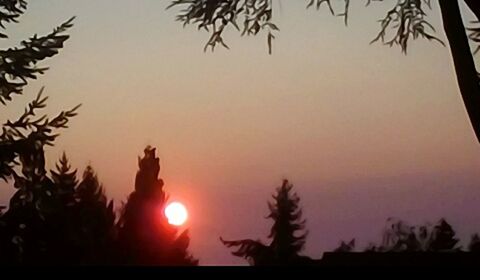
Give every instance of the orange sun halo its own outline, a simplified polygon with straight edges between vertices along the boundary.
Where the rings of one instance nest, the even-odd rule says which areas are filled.
[[[188,217],[188,213],[186,208],[182,203],[178,202],[171,202],[165,209],[165,215],[168,219],[168,223],[172,225],[179,226],[183,225],[186,221]]]

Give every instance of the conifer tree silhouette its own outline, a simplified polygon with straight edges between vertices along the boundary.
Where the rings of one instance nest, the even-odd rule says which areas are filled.
[[[76,206],[77,202],[75,196],[76,189],[78,182],[76,175],[76,170],[72,170],[65,152],[64,152],[56,165],[56,170],[50,171],[55,190],[54,207],[55,210],[46,222],[52,224],[54,231],[49,234],[52,238],[48,245],[51,247],[51,254],[55,256],[57,264],[70,264],[78,262],[79,243],[78,238],[79,227],[76,210]]]
[[[62,111],[55,118],[50,118],[45,115],[38,115],[38,111],[46,106],[47,97],[43,97],[43,87],[37,96],[27,107],[22,115],[14,121],[8,120],[2,124],[2,131],[0,135],[0,178],[5,181],[13,179],[16,191],[9,203],[8,210],[0,217],[0,262],[5,263],[33,263],[38,264],[55,262],[53,251],[55,250],[50,243],[55,236],[49,233],[55,233],[58,225],[51,223],[56,207],[56,189],[53,181],[48,178],[45,168],[44,146],[52,145],[58,135],[57,130],[61,128],[66,128],[70,119],[75,116],[78,106],[70,110]],[[57,54],[69,37],[65,32],[72,27],[73,17],[44,37],[35,35],[21,43],[21,47],[16,47],[0,50],[0,103],[6,105],[16,95],[23,94],[23,88],[27,85],[29,80],[35,79],[46,71],[46,67],[39,66],[40,62]],[[6,24],[17,22],[19,17],[25,12],[27,5],[26,0],[7,0],[0,2],[0,28],[4,29]],[[0,39],[8,38],[4,32],[0,32]]]
[[[299,198],[295,193],[291,193],[293,186],[286,180],[284,180],[281,187],[277,188],[277,193],[273,196],[274,202],[268,204],[270,211],[268,218],[271,218],[274,222],[268,237],[272,239],[270,244],[266,245],[259,241],[248,239],[232,241],[227,241],[220,237],[222,243],[228,247],[237,247],[236,251],[231,252],[233,255],[247,259],[251,265],[291,265],[310,264],[314,262],[311,259],[300,255],[304,247],[307,233],[304,232],[305,224],[305,220],[302,220],[302,212],[299,206]]]
[[[79,258],[78,262],[81,264],[103,264],[112,263],[112,252],[114,244],[115,228],[115,222],[116,218],[113,200],[108,200],[95,172],[91,166],[87,166],[83,174],[82,180],[76,189],[76,215],[75,220],[77,231],[77,237],[79,253]]]
[[[457,245],[460,240],[456,238],[456,234],[451,225],[447,223],[445,219],[441,219],[437,224],[434,229],[432,237],[432,240],[429,245],[430,245],[428,249],[432,251],[455,251],[461,249]]]
[[[46,176],[43,146],[27,146],[31,149],[21,151],[20,159],[22,174],[13,174],[15,179],[14,186],[17,190],[10,201],[8,209],[1,218],[0,227],[1,258],[2,262],[11,263],[41,263],[47,263],[52,260],[50,259],[51,253],[48,246],[49,237],[48,232],[55,232],[51,227],[51,223],[46,222],[53,214],[55,210],[55,190],[54,183]]]
[[[63,111],[53,118],[49,118],[45,115],[38,115],[38,111],[46,106],[47,97],[43,97],[43,87],[37,96],[27,107],[22,115],[14,121],[8,120],[2,124],[2,131],[0,135],[0,179],[6,180],[15,175],[15,167],[21,164],[20,157],[29,155],[21,155],[31,150],[33,146],[44,145],[51,145],[58,135],[54,132],[61,128],[66,128],[70,118],[76,115],[77,106],[70,110]],[[23,88],[27,85],[29,80],[35,79],[49,68],[40,66],[38,64],[48,58],[55,56],[64,46],[65,41],[70,37],[64,33],[73,26],[73,17],[53,30],[50,34],[43,36],[35,35],[21,43],[21,47],[16,47],[0,50],[0,103],[6,105],[14,96],[23,94]],[[0,28],[4,29],[5,24],[15,22],[26,10],[28,3],[24,0],[8,0],[0,2]],[[0,40],[7,38],[6,34],[0,32]]]
[[[188,232],[186,230],[179,234],[178,229],[168,223],[163,211],[166,206],[167,200],[163,180],[158,177],[160,170],[159,158],[156,157],[154,148],[148,147],[144,150],[144,157],[138,160],[139,168],[135,181],[135,189],[130,195],[121,215],[118,225],[118,230],[119,234],[118,245],[120,259],[120,263],[131,265],[161,265],[176,266],[195,265],[199,262],[191,256],[188,251],[189,239]]]

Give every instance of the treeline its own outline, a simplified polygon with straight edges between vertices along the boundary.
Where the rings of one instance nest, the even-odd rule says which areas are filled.
[[[87,166],[80,179],[77,178],[77,170],[72,169],[65,154],[60,158],[54,170],[46,172],[43,154],[30,161],[21,159],[21,173],[14,176],[13,187],[17,189],[11,198],[7,210],[0,213],[0,264],[73,265],[151,265],[185,266],[197,265],[198,261],[188,251],[189,240],[188,231],[179,232],[178,228],[169,224],[163,210],[167,202],[163,179],[159,178],[160,164],[154,148],[148,147],[144,151],[144,156],[137,161],[139,167],[135,180],[135,188],[119,211],[115,211],[113,201],[108,199],[103,188],[91,166]],[[269,212],[268,218],[273,221],[267,243],[256,239],[225,240],[220,238],[224,245],[234,249],[231,254],[245,259],[252,265],[321,265],[321,261],[302,254],[307,238],[306,222],[302,217],[300,199],[293,190],[293,185],[285,179],[268,204]],[[473,235],[467,248],[463,248],[452,226],[442,219],[435,225],[412,226],[400,220],[389,219],[381,242],[371,244],[365,248],[355,248],[355,239],[342,243],[332,252],[448,252],[452,253],[465,251],[480,252],[480,238],[478,234]]]
[[[316,260],[302,254],[306,241],[307,232],[305,228],[306,222],[302,217],[299,197],[292,190],[293,186],[286,179],[277,190],[273,202],[268,202],[269,212],[268,218],[272,219],[273,223],[269,236],[270,242],[265,244],[257,239],[244,239],[232,241],[221,240],[226,246],[235,248],[233,255],[244,258],[252,265],[322,265],[322,260]],[[423,253],[430,258],[433,253],[443,253],[480,252],[480,238],[479,234],[473,234],[466,248],[462,247],[454,229],[445,219],[441,219],[434,225],[428,224],[413,226],[401,220],[389,218],[384,230],[381,242],[369,244],[366,248],[357,248],[354,239],[348,242],[342,241],[338,247],[331,252],[338,253],[354,252],[375,253],[403,253],[407,255],[411,253]],[[479,255],[475,256],[476,264],[480,265]],[[339,260],[338,265],[346,264]]]
[[[0,264],[16,264],[54,265],[69,264],[99,265],[112,264],[137,265],[195,265],[199,262],[188,253],[189,237],[187,231],[179,232],[177,228],[169,224],[162,210],[166,205],[166,194],[163,188],[163,181],[158,177],[160,169],[159,160],[155,155],[155,149],[147,147],[144,157],[139,160],[139,168],[136,178],[135,189],[130,195],[118,214],[114,209],[114,202],[108,199],[92,167],[88,166],[83,173],[81,180],[77,180],[77,171],[72,169],[64,153],[55,168],[48,175],[42,160],[26,161],[22,160],[22,175],[16,175],[13,185],[17,190],[11,199],[7,210],[0,215]]]

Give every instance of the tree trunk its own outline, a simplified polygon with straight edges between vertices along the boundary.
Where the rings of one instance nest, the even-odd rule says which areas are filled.
[[[448,39],[456,73],[458,85],[469,117],[478,141],[480,142],[480,85],[478,76],[465,28],[461,14],[458,0],[439,0],[440,7],[442,15],[444,29]],[[473,5],[478,7],[478,4]],[[479,0],[473,1],[478,2]]]
[[[475,15],[478,21],[479,19],[480,21],[480,1],[478,0],[464,0],[467,5],[469,8]]]

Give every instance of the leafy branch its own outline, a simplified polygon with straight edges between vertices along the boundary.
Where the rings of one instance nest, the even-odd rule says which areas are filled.
[[[36,79],[38,75],[42,74],[49,68],[37,66],[40,61],[58,54],[59,50],[63,47],[64,43],[70,36],[63,33],[73,26],[73,17],[52,31],[50,34],[42,37],[35,35],[28,40],[22,42],[20,48],[10,48],[6,50],[0,50],[0,102],[4,104],[12,99],[11,94],[21,94],[24,87],[29,79]]]
[[[408,43],[411,38],[415,39],[422,37],[431,41],[436,41],[445,46],[445,43],[427,31],[428,28],[435,33],[435,28],[427,21],[425,20],[426,14],[422,6],[425,5],[431,9],[431,5],[430,0],[399,0],[393,9],[389,11],[384,19],[380,20],[381,29],[377,36],[373,39],[371,43],[379,41],[388,46],[399,45],[405,54],[407,51]],[[393,28],[393,38],[387,40],[386,38],[389,28]]]
[[[7,120],[2,127],[2,134],[0,134],[0,178],[4,180],[15,174],[14,167],[20,165],[16,158],[23,153],[29,151],[31,147],[42,147],[45,145],[53,145],[54,140],[59,136],[54,132],[62,128],[66,128],[70,119],[77,115],[80,104],[69,110],[61,111],[58,115],[51,119],[46,115],[37,116],[37,111],[46,107],[47,97],[43,97],[43,93],[44,89],[42,88],[35,99],[27,105],[23,114],[17,120],[13,121]]]
[[[178,6],[184,7],[179,13],[176,18],[177,21],[182,22],[184,26],[190,24],[197,25],[198,29],[203,29],[211,33],[210,37],[204,48],[205,52],[209,47],[213,51],[218,44],[228,49],[228,45],[224,41],[223,34],[228,27],[232,26],[243,35],[257,35],[262,30],[267,30],[267,43],[270,54],[272,51],[272,41],[275,39],[274,32],[280,29],[272,22],[273,8],[272,0],[174,0],[166,9]],[[241,29],[238,22],[239,16],[243,22],[243,26]]]
[[[477,45],[474,51],[474,54],[477,54],[480,50],[480,26],[477,27],[467,28],[467,31],[469,31],[469,38],[473,43]],[[479,24],[479,22],[475,20],[474,24]]]
[[[12,23],[12,22],[16,23],[18,18],[24,13],[27,7],[27,2],[24,0],[2,0],[0,3],[0,28],[5,29],[5,24],[8,23]],[[0,32],[0,38],[9,38],[5,33]]]

